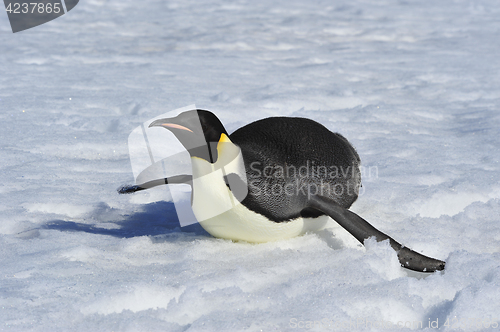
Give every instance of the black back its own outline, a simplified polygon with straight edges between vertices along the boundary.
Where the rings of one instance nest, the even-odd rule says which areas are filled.
[[[250,209],[276,222],[287,221],[301,216],[314,217],[324,214],[318,210],[307,208],[310,196],[318,195],[330,198],[340,206],[348,209],[357,198],[360,184],[359,157],[355,150],[345,138],[339,134],[330,131],[322,125],[310,119],[283,117],[271,117],[254,122],[239,129],[230,135],[230,140],[241,148],[246,169],[249,193],[241,203]]]

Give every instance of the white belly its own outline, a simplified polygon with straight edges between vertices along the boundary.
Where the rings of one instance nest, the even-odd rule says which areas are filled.
[[[269,220],[265,217],[248,209],[234,199],[237,203],[234,207],[222,213],[207,219],[203,219],[205,214],[198,202],[193,205],[195,214],[203,228],[214,237],[258,243],[290,238],[303,234],[308,231],[322,229],[326,224],[328,217],[324,216],[312,219],[310,218],[305,219],[301,217],[287,222],[277,223]],[[197,200],[203,199],[203,197],[199,197]]]

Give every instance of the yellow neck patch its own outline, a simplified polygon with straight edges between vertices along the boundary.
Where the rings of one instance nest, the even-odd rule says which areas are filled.
[[[222,132],[220,139],[219,138],[219,143],[226,143],[231,142],[231,141],[227,135],[223,133]]]

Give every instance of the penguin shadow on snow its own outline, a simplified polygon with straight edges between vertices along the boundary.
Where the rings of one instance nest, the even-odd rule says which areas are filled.
[[[47,229],[56,230],[64,232],[82,232],[94,234],[112,236],[120,238],[129,238],[143,236],[147,236],[156,237],[155,242],[161,242],[161,235],[165,235],[175,233],[192,234],[194,236],[200,236],[208,238],[214,238],[198,223],[182,227],[181,228],[174,203],[165,201],[160,201],[144,205],[141,211],[128,215],[123,215],[117,210],[110,207],[106,203],[102,202],[97,205],[94,210],[87,215],[83,220],[92,220],[96,222],[91,223],[72,220],[55,219],[48,222],[41,229]],[[307,233],[311,233],[315,234],[331,248],[334,250],[338,250],[348,247],[341,239],[337,238],[333,232],[327,228],[319,230],[312,230],[304,229]],[[240,242],[247,243],[245,240]],[[235,241],[236,244],[241,241]]]
[[[165,201],[159,201],[144,205],[141,211],[136,212],[129,215],[120,214],[120,211],[112,208],[104,202],[97,204],[93,211],[79,221],[58,219],[51,220],[40,228],[44,229],[57,230],[63,232],[81,232],[123,238],[128,238],[144,236],[149,236],[154,237],[154,242],[162,242],[162,235],[166,235],[175,233],[210,238],[214,238],[198,223],[182,227],[181,228],[174,203]],[[350,246],[336,236],[333,231],[327,228],[317,230],[313,230],[303,229],[309,233],[315,234],[333,250],[340,250]],[[94,223],[82,222],[84,220],[90,220]],[[234,241],[235,245],[240,241]],[[242,243],[248,243],[247,241],[241,241]]]
[[[210,236],[198,223],[183,227],[181,227],[176,213],[174,203],[170,202],[160,201],[145,205],[141,211],[128,215],[121,215],[118,210],[109,207],[106,203],[101,202],[84,220],[95,220],[95,223],[87,223],[69,220],[64,220],[58,219],[47,222],[42,228],[67,232],[81,232],[125,238],[144,236],[159,237],[155,240],[160,240],[161,235],[176,233],[189,234],[196,236]]]

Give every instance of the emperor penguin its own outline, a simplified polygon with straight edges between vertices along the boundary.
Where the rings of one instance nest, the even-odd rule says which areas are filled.
[[[360,158],[354,147],[342,135],[332,132],[318,122],[306,118],[290,117],[272,117],[259,120],[244,126],[229,134],[215,114],[206,110],[198,109],[184,112],[172,118],[159,119],[151,123],[148,127],[159,127],[171,131],[188,151],[191,158],[192,175],[180,175],[119,189],[119,193],[130,193],[162,184],[188,183],[193,187],[191,204],[194,214],[202,227],[214,237],[258,243],[289,238],[302,234],[309,224],[316,223],[322,218],[330,217],[362,243],[372,236],[378,241],[388,240],[403,267],[414,271],[432,272],[444,269],[446,262],[422,255],[402,245],[377,229],[349,209],[358,197],[361,184]]]

